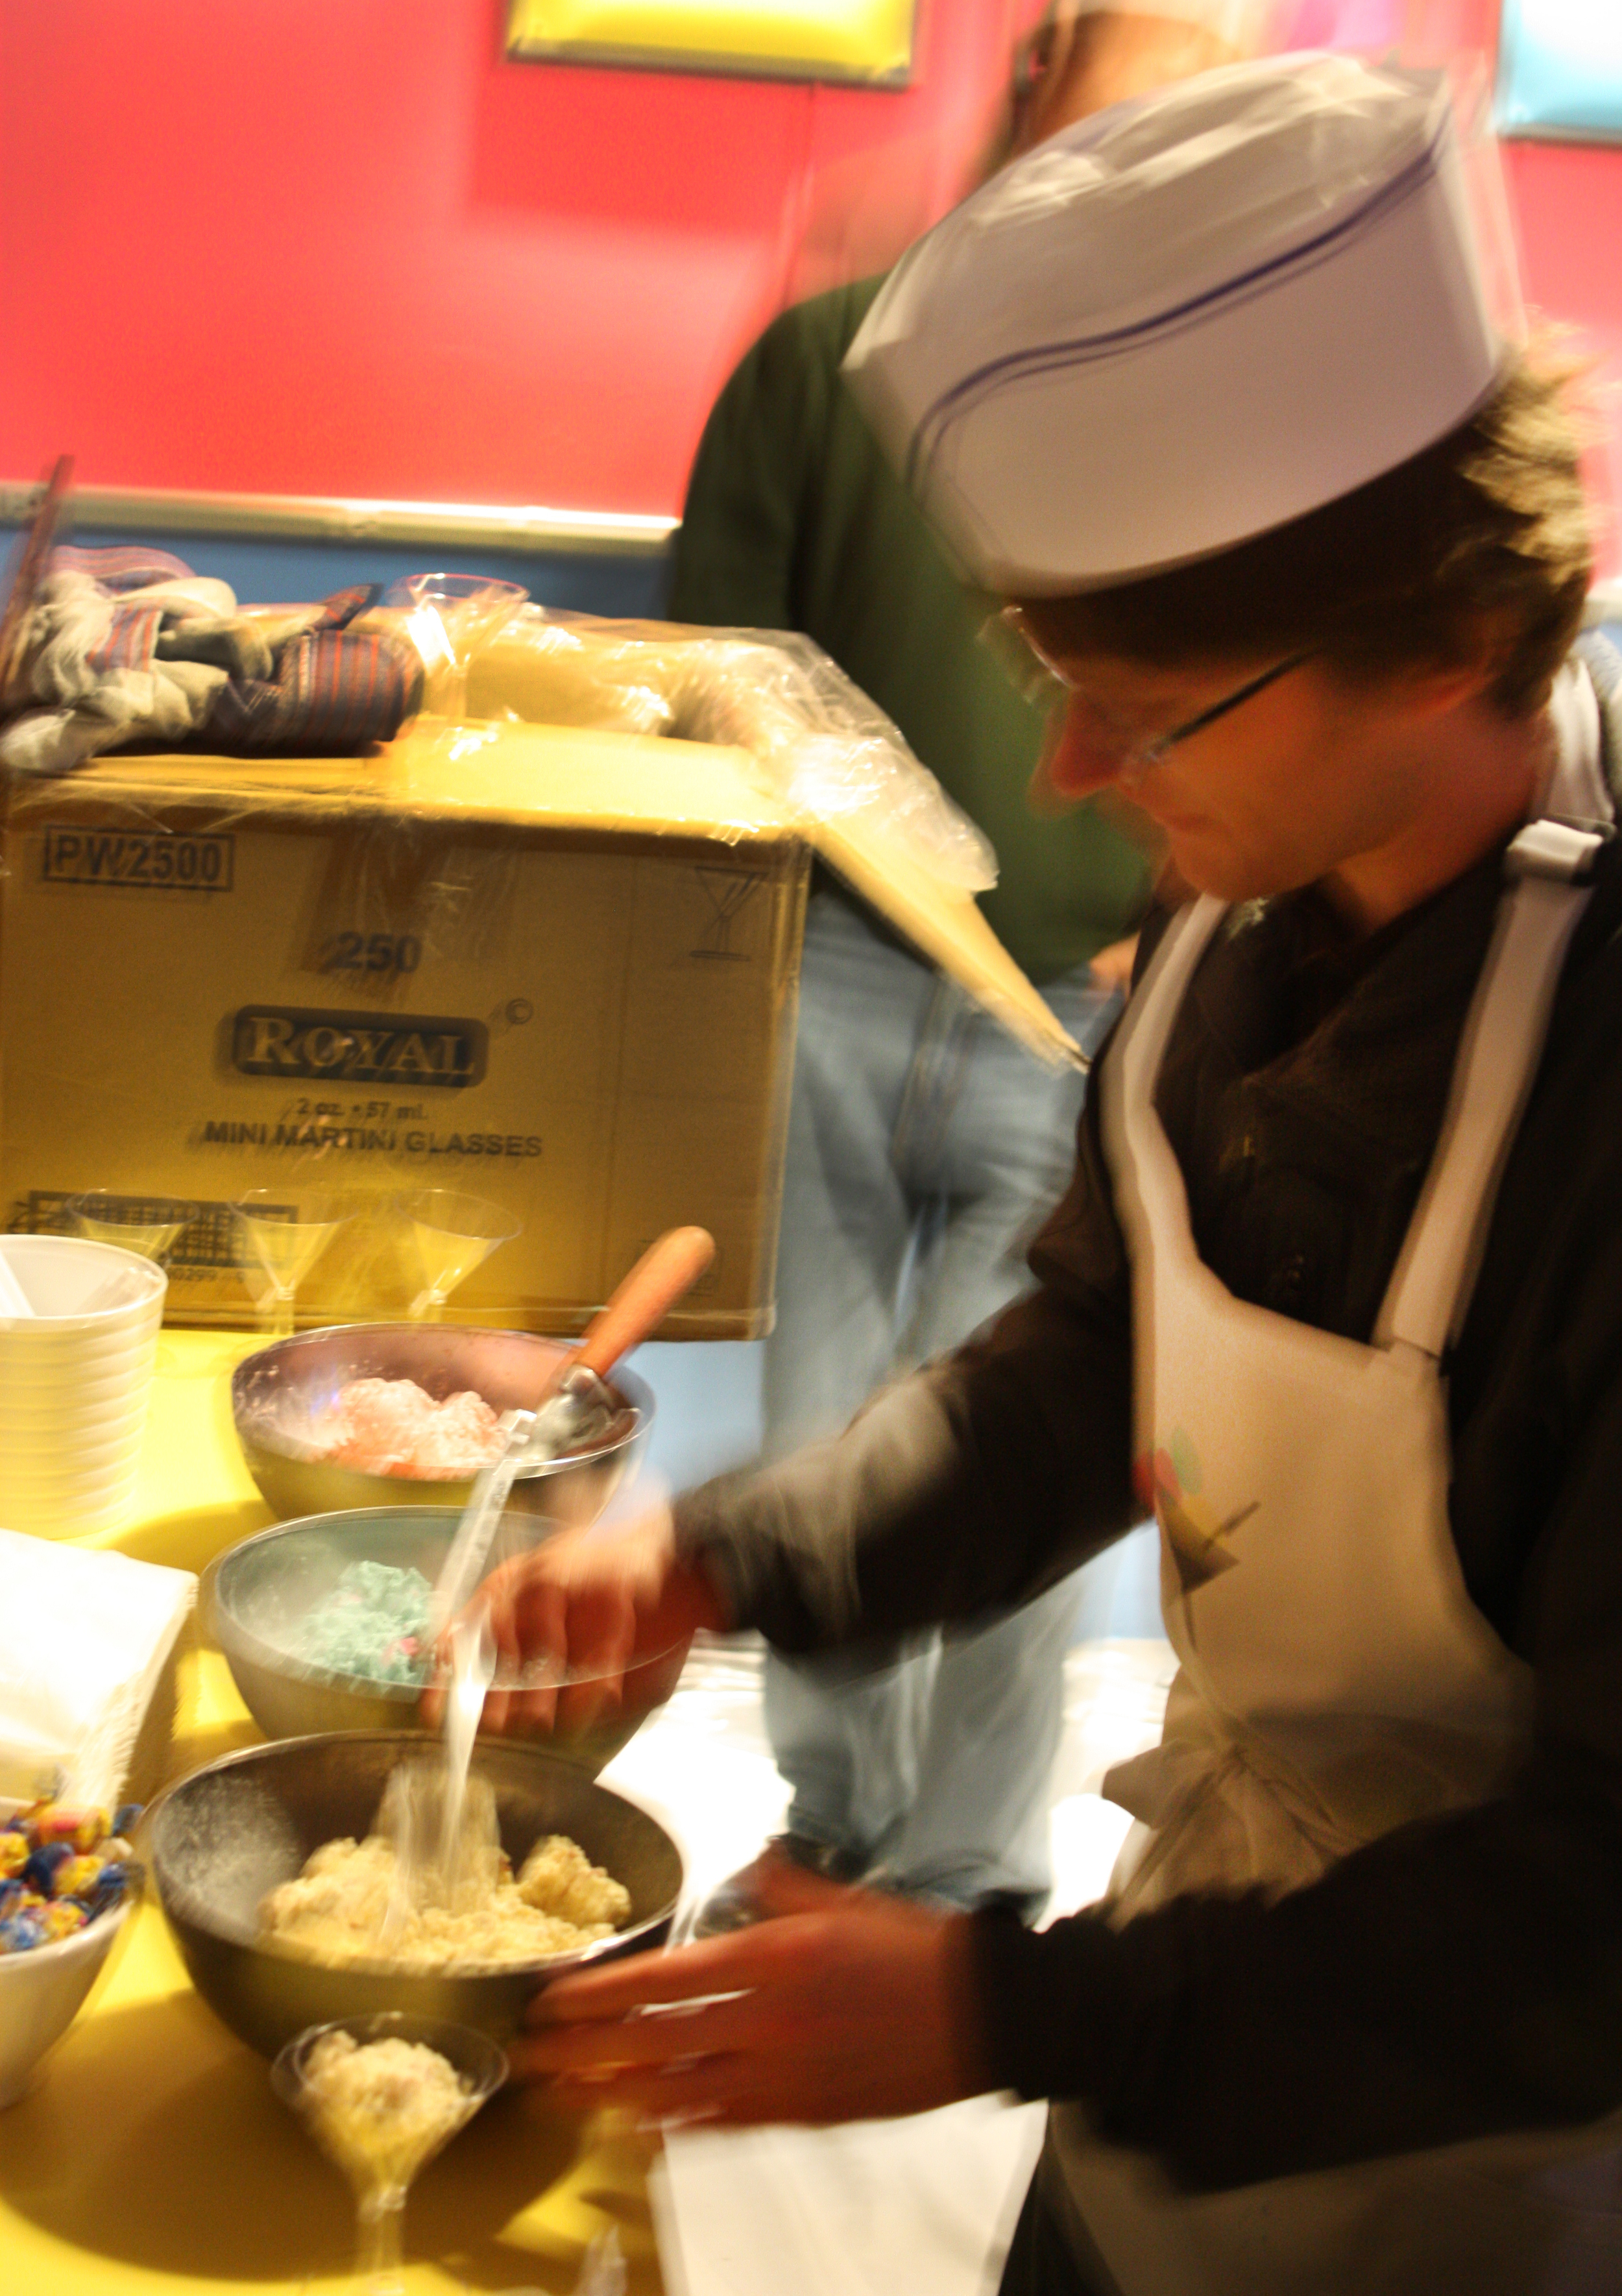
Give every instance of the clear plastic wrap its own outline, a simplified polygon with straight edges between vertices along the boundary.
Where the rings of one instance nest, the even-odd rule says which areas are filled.
[[[397,579],[383,593],[382,605],[405,611],[404,633],[424,665],[422,706],[458,720],[466,715],[467,672],[472,656],[488,644],[524,604],[529,594],[520,585],[497,578],[460,573],[430,572]]]
[[[448,1300],[448,1321],[575,1331],[660,1228],[698,1221],[718,1237],[717,1273],[672,1319],[672,1336],[754,1338],[767,1331],[801,922],[814,849],[1044,1059],[1071,1058],[1074,1047],[987,927],[972,897],[995,873],[988,849],[887,722],[807,640],[553,613],[424,578],[398,605],[369,607],[343,629],[406,659],[406,687],[425,704],[395,737],[340,754],[155,753],[128,746],[10,775],[0,897],[8,958],[0,988],[5,1068],[3,1224],[21,1233],[68,1231],[73,1198],[95,1189],[127,1210],[170,1195],[195,1208],[167,1258],[175,1317],[231,1325],[408,1318],[426,1297],[421,1238],[400,1208],[428,1190],[460,1193],[506,1215],[516,1232]],[[209,599],[201,639],[239,653],[302,632],[309,609],[245,609],[227,618]],[[312,1255],[268,1304],[264,1284],[306,1228]]]
[[[898,730],[815,644],[800,635],[605,619],[531,606],[521,609],[472,657],[467,687],[469,712],[677,738],[742,749],[762,792],[799,821],[828,823],[860,812],[870,832],[899,846],[937,879],[966,893],[987,890],[996,882],[996,857],[986,838],[912,752]]]
[[[913,755],[897,728],[812,642],[799,635],[608,620],[529,605],[519,585],[478,576],[429,572],[403,578],[384,594],[351,588],[312,608],[241,609],[227,585],[199,578],[165,553],[57,550],[22,609],[19,673],[9,711],[0,711],[0,764],[17,775],[62,774],[109,751],[155,747],[253,757],[363,755],[418,710],[460,729],[470,720],[532,722],[682,739],[744,750],[753,762],[755,785],[799,823],[827,822],[860,813],[865,828],[946,884],[972,894],[995,883],[995,854]]]

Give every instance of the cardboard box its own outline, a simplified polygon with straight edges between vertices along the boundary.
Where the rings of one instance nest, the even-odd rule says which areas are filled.
[[[402,1316],[422,1279],[397,1196],[425,1185],[457,1189],[504,1205],[523,1225],[452,1297],[447,1319],[576,1331],[659,1231],[695,1221],[716,1234],[717,1261],[664,1335],[747,1338],[769,1330],[801,929],[811,853],[806,829],[752,787],[741,753],[686,742],[527,725],[449,729],[422,720],[374,758],[327,762],[111,757],[71,777],[17,786],[10,799],[0,909],[0,1185],[11,1229],[65,1226],[64,1200],[78,1190],[196,1199],[203,1212],[170,1256],[170,1320],[239,1326],[255,1320],[230,1201],[259,1186],[292,1209],[314,1188],[347,1191],[353,1213],[299,1291],[299,1322]],[[830,856],[930,954],[1052,1054],[1067,1042],[969,902],[847,824],[826,836]]]

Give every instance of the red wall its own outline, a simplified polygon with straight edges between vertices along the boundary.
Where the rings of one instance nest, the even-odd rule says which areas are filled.
[[[733,357],[799,279],[799,249],[838,193],[867,189],[862,227],[880,264],[950,201],[998,86],[1012,0],[923,0],[916,83],[903,93],[506,62],[496,0],[0,0],[0,478],[30,477],[58,449],[77,454],[80,482],[674,511],[701,418]],[[861,155],[898,143],[869,181]]]
[[[922,0],[918,74],[904,94],[505,62],[500,0],[0,0],[0,479],[32,477],[60,449],[75,453],[83,483],[675,511],[703,412],[734,355],[770,311],[792,292],[882,262],[950,201],[983,136],[1012,20],[1032,13],[1036,0]],[[1577,329],[1622,380],[1622,151],[1522,144],[1508,153],[1531,299]],[[1491,40],[1495,0],[1298,0],[1313,37],[1368,35],[1383,6],[1419,52],[1440,56]]]
[[[1617,509],[1622,502],[1622,149],[1520,143],[1506,147],[1506,171],[1520,235],[1531,315],[1556,324],[1572,349],[1592,364],[1586,397],[1596,442],[1588,462],[1591,489],[1602,512],[1598,559],[1602,572],[1622,572],[1622,536]]]

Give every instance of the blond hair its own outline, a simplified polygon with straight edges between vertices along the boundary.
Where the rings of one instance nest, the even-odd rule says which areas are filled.
[[[1482,407],[1434,446],[1334,502],[1232,548],[1183,567],[1072,597],[1020,600],[1034,636],[1051,652],[1102,652],[1161,666],[1198,657],[1253,659],[1312,652],[1350,682],[1374,682],[1407,669],[1492,662],[1491,701],[1507,718],[1526,716],[1539,707],[1579,627],[1593,575],[1593,527],[1580,475],[1581,437],[1569,403],[1573,371],[1517,355]]]

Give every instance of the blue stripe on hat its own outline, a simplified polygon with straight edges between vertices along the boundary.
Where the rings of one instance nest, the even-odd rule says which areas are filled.
[[[1383,223],[1390,214],[1429,188],[1437,176],[1441,149],[1451,123],[1445,119],[1424,152],[1349,216],[1311,240],[1166,312],[1127,327],[1003,356],[981,366],[944,392],[920,419],[906,455],[906,478],[914,490],[922,492],[950,428],[1005,383],[1102,360],[1149,341],[1186,332],[1268,291],[1282,275],[1317,269]]]

